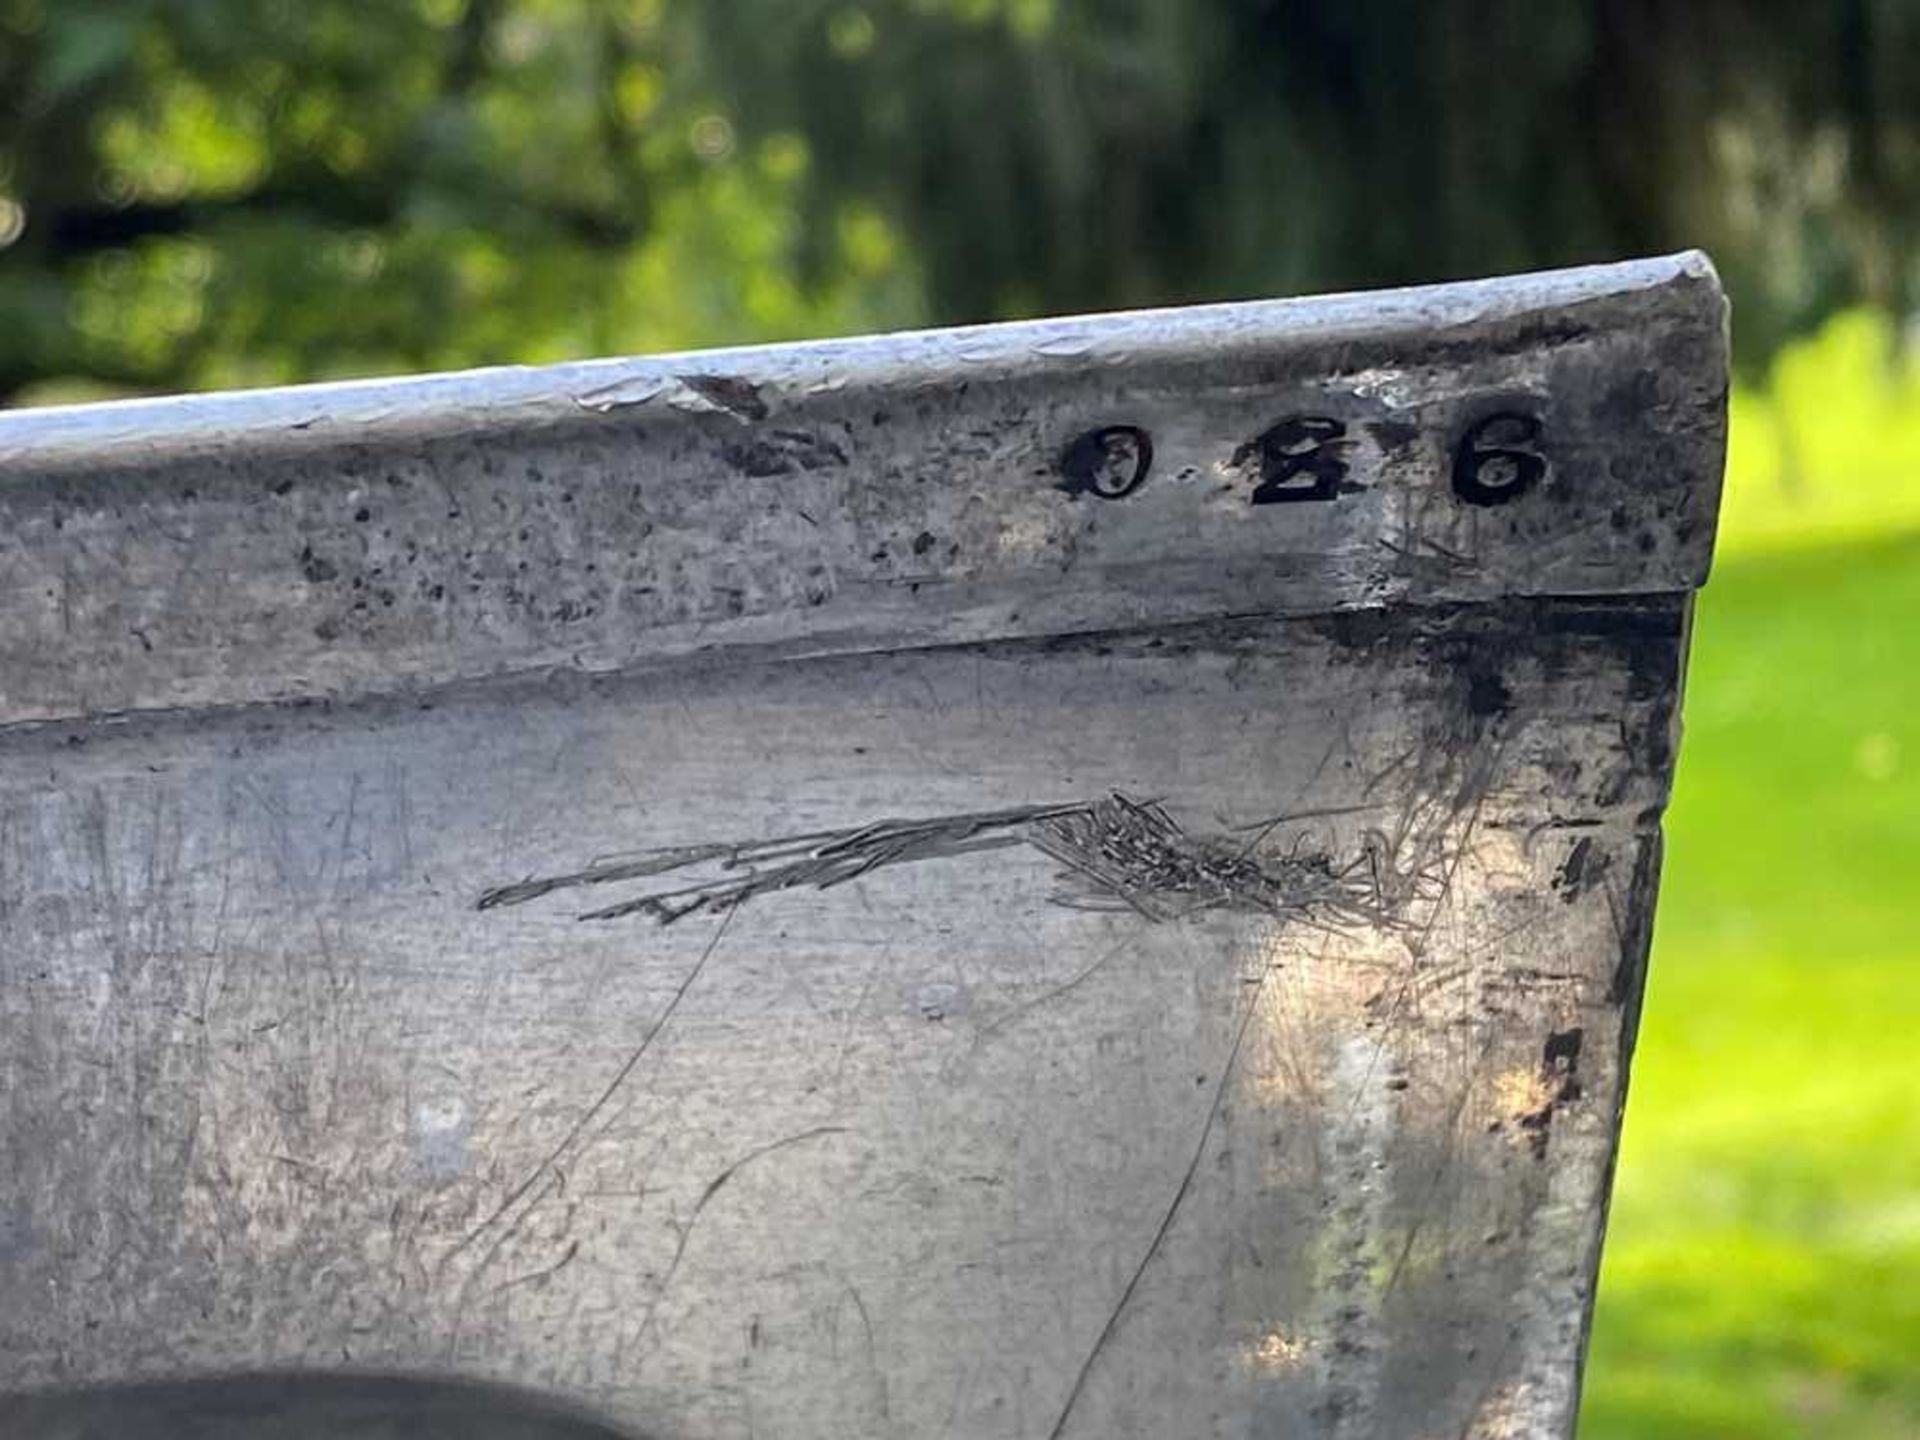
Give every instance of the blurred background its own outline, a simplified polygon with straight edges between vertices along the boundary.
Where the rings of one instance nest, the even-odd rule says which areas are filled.
[[[607,354],[1106,308],[1426,281],[1704,246],[1733,293],[1738,373],[1729,482],[1715,576],[1700,603],[1666,881],[1587,1381],[1583,1436],[1920,1437],[1920,384],[1920,0],[362,0],[0,0],[0,406]]]

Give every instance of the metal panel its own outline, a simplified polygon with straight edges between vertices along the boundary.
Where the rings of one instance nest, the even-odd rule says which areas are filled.
[[[1562,1434],[1570,1424],[1652,908],[1690,590],[1705,576],[1723,445],[1724,304],[1705,260],[1690,257],[1428,290],[0,417],[0,1294],[0,1385],[46,1434],[108,1402],[87,1387],[241,1371],[417,1374],[519,1384],[657,1437],[1468,1435]]]

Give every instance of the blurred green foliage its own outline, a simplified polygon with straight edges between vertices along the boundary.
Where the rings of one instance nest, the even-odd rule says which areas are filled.
[[[424,0],[0,0],[0,404],[561,358],[1113,306],[1415,281],[1706,245],[1729,282],[1743,366],[1717,572],[1700,605],[1667,873],[1587,1385],[1586,1436],[1920,1436],[1920,1013],[1914,909],[1920,830],[1920,371],[1901,342],[1920,267],[1920,0]]]
[[[1911,351],[1902,351],[1892,319],[1877,311],[1853,310],[1836,317],[1814,341],[1788,346],[1759,384],[1736,389],[1731,399],[1728,490],[1721,519],[1718,553],[1725,557],[1920,529],[1920,367]]]
[[[1787,338],[1854,304],[1906,313],[1920,260],[1920,0],[886,0],[0,0],[0,402],[126,389],[175,389],[605,353],[1088,308],[1436,279],[1702,245],[1714,252],[1738,305],[1741,352],[1758,366]]]
[[[856,196],[838,204],[825,227],[809,231],[798,200],[813,160],[806,141],[788,132],[741,135],[716,94],[696,6],[494,0],[0,0],[0,191],[19,231],[0,257],[0,390],[29,400],[119,389],[195,388],[653,349],[727,339],[793,337],[917,320],[922,304],[916,273],[890,221]]]

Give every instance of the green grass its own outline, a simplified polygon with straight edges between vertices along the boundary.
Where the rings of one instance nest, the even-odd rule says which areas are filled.
[[[1858,324],[1851,321],[1817,342],[1840,356],[1824,366],[1790,355],[1774,399],[1739,403],[1721,556],[1697,612],[1667,863],[1587,1377],[1582,1437],[1920,1437],[1920,390],[1906,377],[1860,367]],[[1824,464],[1784,477],[1753,436],[1754,417],[1771,407],[1813,443],[1842,418],[1874,413],[1892,395],[1914,402],[1869,470],[1857,468],[1874,435],[1834,431],[1831,445],[1801,444]]]

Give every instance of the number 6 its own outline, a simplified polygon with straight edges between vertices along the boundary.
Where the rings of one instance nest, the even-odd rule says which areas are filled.
[[[1536,450],[1542,426],[1537,417],[1513,412],[1500,412],[1481,419],[1465,432],[1456,451],[1452,485],[1458,497],[1470,504],[1486,506],[1507,503],[1524,493],[1544,476],[1548,463]]]

